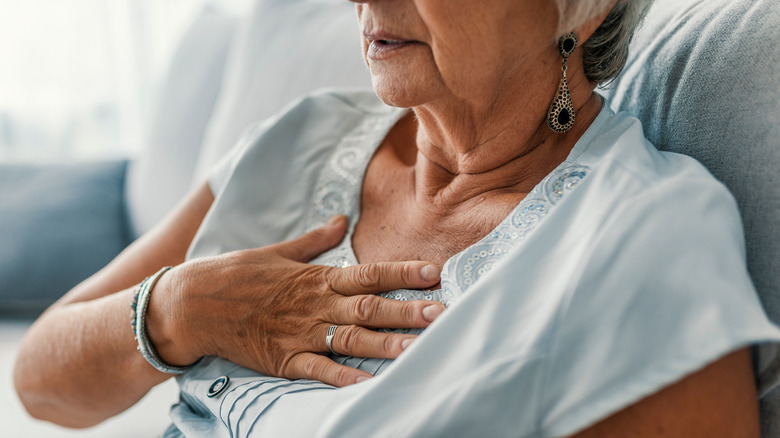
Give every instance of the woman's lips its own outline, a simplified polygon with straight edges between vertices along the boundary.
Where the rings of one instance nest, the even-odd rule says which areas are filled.
[[[403,50],[419,43],[418,41],[409,40],[405,40],[389,35],[366,35],[368,42],[367,57],[372,60],[382,60],[387,59],[398,54]]]

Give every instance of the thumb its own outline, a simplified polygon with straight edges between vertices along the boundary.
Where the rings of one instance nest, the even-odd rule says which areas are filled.
[[[326,224],[295,239],[275,245],[274,248],[279,255],[286,258],[300,262],[307,262],[322,253],[336,246],[342,239],[346,231],[347,219],[345,215],[338,215],[332,217]]]

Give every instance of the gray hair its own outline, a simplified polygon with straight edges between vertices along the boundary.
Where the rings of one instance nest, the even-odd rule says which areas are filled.
[[[635,31],[643,19],[653,0],[618,0],[603,22],[588,40],[582,45],[584,70],[589,81],[602,85],[616,78],[625,66],[628,57],[629,45]],[[609,7],[613,0],[556,0],[559,12],[559,17],[558,35],[562,35],[573,30],[592,18],[602,13]]]

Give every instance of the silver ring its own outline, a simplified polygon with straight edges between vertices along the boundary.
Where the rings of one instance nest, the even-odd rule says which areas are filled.
[[[332,341],[338,327],[337,325],[332,325],[328,327],[328,328],[326,336],[326,344],[331,353],[335,355],[335,354],[338,354],[333,350],[332,345]]]

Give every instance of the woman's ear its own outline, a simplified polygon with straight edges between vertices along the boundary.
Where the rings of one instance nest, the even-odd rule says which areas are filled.
[[[603,12],[593,17],[581,25],[575,32],[578,38],[580,46],[591,37],[593,33],[597,30],[618,2],[618,0],[612,0],[609,5]]]

